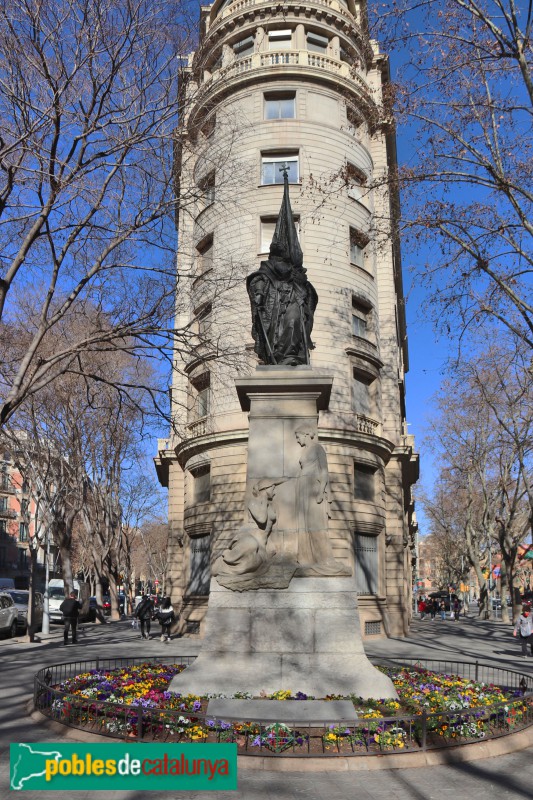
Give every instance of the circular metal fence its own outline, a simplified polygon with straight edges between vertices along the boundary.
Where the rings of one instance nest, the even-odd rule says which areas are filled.
[[[105,673],[138,665],[170,665],[167,654],[158,658],[108,658],[62,663],[41,669],[34,678],[34,707],[44,715],[67,726],[126,741],[178,743],[201,742],[237,742],[239,754],[249,755],[297,757],[378,755],[429,750],[501,737],[533,725],[533,677],[519,671],[473,662],[388,658],[373,663],[390,668],[415,668],[497,686],[508,694],[508,700],[487,706],[456,708],[430,713],[425,710],[412,715],[401,712],[393,716],[358,717],[354,707],[354,719],[348,722],[332,720],[328,723],[309,721],[303,725],[284,722],[281,714],[278,722],[218,719],[200,710],[194,711],[171,708],[148,707],[139,702],[131,705],[72,694],[60,686],[68,679],[92,671]],[[174,664],[190,665],[197,656],[182,656],[174,660]]]

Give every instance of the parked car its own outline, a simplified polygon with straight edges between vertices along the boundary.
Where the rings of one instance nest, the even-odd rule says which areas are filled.
[[[102,603],[103,611],[104,615],[109,616],[111,613],[111,599],[109,595],[105,595],[102,599]],[[124,614],[125,600],[125,596],[123,593],[119,593],[118,598],[118,604],[119,612],[122,616]]]
[[[27,624],[29,600],[29,590],[20,590],[10,589],[7,593],[11,595],[18,612],[18,618],[17,623],[19,631],[25,633],[27,629]],[[34,592],[34,630],[40,630],[42,626],[44,601],[43,595],[39,592]]]
[[[18,626],[17,622],[18,618],[18,610],[14,603],[13,599],[8,592],[0,592],[0,634],[6,634],[12,638],[14,638],[17,634],[17,630]]]

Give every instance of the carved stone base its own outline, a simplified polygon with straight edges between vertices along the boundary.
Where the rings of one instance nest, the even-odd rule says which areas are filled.
[[[213,571],[219,584],[224,587],[236,591],[243,591],[249,589],[267,588],[272,589],[284,589],[288,587],[299,565],[278,559],[274,556],[270,561],[265,563],[254,572],[242,574],[234,574],[223,571],[226,566],[220,557],[214,564]]]
[[[230,695],[238,691],[247,691],[258,697],[262,690],[268,693],[281,689],[289,689],[294,693],[300,691],[318,698],[331,694],[354,694],[367,698],[396,698],[397,694],[391,681],[371,664],[365,654],[362,642],[354,579],[345,577],[306,577],[292,580],[289,587],[283,591],[272,589],[258,589],[238,592],[222,587],[216,579],[212,579],[205,635],[201,652],[195,662],[183,672],[173,678],[169,689],[174,692],[199,694],[218,693]]]

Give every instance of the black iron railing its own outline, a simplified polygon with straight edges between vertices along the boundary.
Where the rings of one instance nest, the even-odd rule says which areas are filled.
[[[533,677],[519,671],[473,662],[402,659],[386,659],[374,663],[389,667],[415,667],[500,687],[511,695],[508,700],[488,706],[479,706],[411,715],[401,712],[396,716],[376,717],[357,716],[354,708],[354,720],[332,721],[327,725],[317,721],[307,721],[304,725],[256,720],[216,719],[203,712],[147,707],[140,703],[128,705],[71,694],[60,686],[67,679],[92,671],[106,672],[139,664],[169,664],[169,653],[157,658],[100,658],[59,664],[44,668],[37,673],[34,684],[34,705],[41,713],[67,726],[122,740],[145,742],[237,742],[239,754],[295,757],[378,755],[434,749],[470,743],[505,736],[533,725]],[[195,656],[179,656],[179,664],[187,665],[195,661]]]

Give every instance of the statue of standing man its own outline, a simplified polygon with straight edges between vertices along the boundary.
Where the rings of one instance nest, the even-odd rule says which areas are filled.
[[[288,185],[288,172],[284,167],[284,190],[282,203],[269,253],[269,260],[261,262],[259,269],[247,277],[247,286],[252,312],[252,333],[255,343],[255,351],[264,364],[295,366],[309,364],[309,352],[313,347],[311,335],[318,296],[312,284],[307,280],[306,271],[303,267],[303,255],[298,239],[290,205]]]

